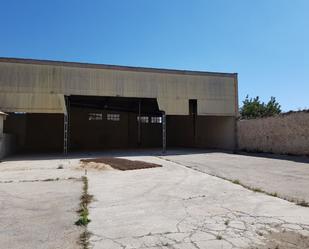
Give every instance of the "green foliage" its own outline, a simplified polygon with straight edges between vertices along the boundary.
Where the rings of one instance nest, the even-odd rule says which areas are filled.
[[[88,194],[88,178],[84,176],[82,178],[83,184],[84,182],[83,189],[83,193],[80,199],[81,200],[80,204],[80,208],[77,212],[79,213],[79,218],[75,223],[75,225],[82,226],[87,226],[87,224],[92,220],[88,219],[89,212],[88,209],[88,204],[92,201],[93,197],[93,196]]]
[[[281,113],[281,108],[280,104],[276,101],[275,97],[271,97],[268,103],[261,102],[258,96],[254,98],[249,98],[248,94],[243,102],[243,106],[240,109],[240,114],[242,119],[249,119],[274,116]]]

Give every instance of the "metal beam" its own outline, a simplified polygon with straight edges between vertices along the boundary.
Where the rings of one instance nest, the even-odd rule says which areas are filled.
[[[162,153],[166,153],[166,116],[165,112],[162,112]]]
[[[69,101],[68,96],[64,96],[65,101],[65,105],[64,120],[64,144],[63,151],[64,155],[67,155],[68,151],[69,131]]]
[[[141,100],[139,100],[138,105],[138,144],[140,147],[141,143]]]

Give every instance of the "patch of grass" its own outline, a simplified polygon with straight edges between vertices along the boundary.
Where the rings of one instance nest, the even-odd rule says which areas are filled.
[[[252,191],[257,192],[264,193],[264,191],[262,189],[258,188],[251,188]]]
[[[277,192],[273,192],[275,193],[270,193],[270,195],[274,197],[278,197],[278,196]]]
[[[88,217],[88,213],[89,214],[87,209],[83,209],[82,213],[81,211],[80,213],[80,217],[75,223],[75,225],[82,226],[87,226],[87,224],[91,221]]]
[[[303,207],[309,207],[309,202],[308,202],[304,200],[299,200],[301,201],[297,201],[296,204]]]
[[[217,236],[216,234],[216,239],[218,240],[222,240],[222,236],[218,234]]]
[[[237,179],[233,180],[232,179],[232,183],[240,185],[240,181]]]

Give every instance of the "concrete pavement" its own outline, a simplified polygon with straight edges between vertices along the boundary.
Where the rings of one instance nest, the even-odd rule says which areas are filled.
[[[129,159],[140,160],[162,164],[163,168],[157,168],[122,172],[118,171],[107,171],[102,174],[95,172],[89,172],[89,192],[95,196],[96,201],[90,205],[90,216],[92,221],[89,225],[89,229],[92,234],[91,241],[93,248],[108,248],[112,249],[125,248],[129,249],[146,248],[251,248],[267,248],[269,241],[275,242],[275,246],[280,245],[280,248],[287,248],[288,243],[275,239],[285,233],[293,238],[299,233],[303,236],[309,236],[309,208],[300,207],[281,199],[254,192],[216,177],[152,156],[140,157],[125,157]],[[302,246],[293,248],[307,248],[309,244],[309,239],[305,238],[301,243],[306,243]]]
[[[253,188],[258,188],[270,193],[276,193],[281,197],[289,199],[302,200],[309,202],[309,158],[290,156],[273,156],[273,158],[262,157],[262,155],[250,154],[241,155],[218,152],[208,152],[204,153],[196,151],[192,154],[186,153],[173,155],[173,154],[162,157],[163,158],[188,167],[216,176],[223,177],[232,180],[238,180],[242,183]],[[265,156],[270,156],[266,154]]]
[[[169,154],[162,157],[158,151],[109,152],[90,155],[73,155],[66,159],[56,157],[17,157],[0,163],[0,216],[2,223],[0,230],[0,245],[6,248],[80,248],[78,243],[81,230],[73,224],[79,216],[76,214],[83,185],[77,180],[85,173],[79,166],[79,158],[105,156],[116,156],[162,164],[163,168],[156,168],[128,171],[106,170],[88,170],[89,193],[95,196],[89,208],[91,222],[87,229],[92,233],[89,248],[127,249],[160,248],[188,249],[193,248],[245,248],[272,248],[309,248],[309,209],[284,200],[248,190],[240,186],[210,175],[221,173],[225,177],[251,183],[259,182],[263,188],[267,188],[270,192],[286,193],[294,197],[293,191],[278,192],[284,181],[290,179],[286,186],[301,190],[294,193],[297,198],[305,198],[308,194],[306,168],[308,164],[282,160],[249,157],[224,153],[204,153],[200,151],[186,150],[182,151],[169,151]]]

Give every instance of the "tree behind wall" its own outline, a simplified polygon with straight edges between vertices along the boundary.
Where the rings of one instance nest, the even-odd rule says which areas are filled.
[[[273,116],[281,113],[281,108],[280,104],[276,101],[275,97],[271,97],[268,103],[261,102],[258,96],[254,98],[249,98],[249,96],[247,95],[240,110],[241,119],[250,119]]]

